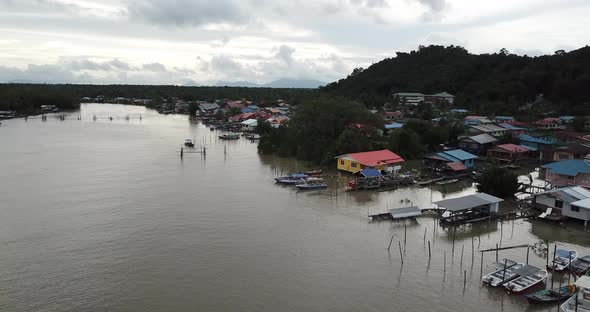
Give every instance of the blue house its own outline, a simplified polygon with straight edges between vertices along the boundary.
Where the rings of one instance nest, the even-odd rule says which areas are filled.
[[[537,150],[543,150],[551,148],[554,144],[554,142],[547,140],[538,138],[525,134],[520,134],[519,137],[521,145],[533,148]]]
[[[454,171],[466,170],[474,167],[474,161],[478,158],[477,156],[459,149],[455,150],[449,150],[431,154],[424,156],[424,165],[432,168],[445,170],[450,169]]]

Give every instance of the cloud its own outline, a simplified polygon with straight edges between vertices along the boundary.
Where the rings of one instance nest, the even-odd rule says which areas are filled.
[[[159,63],[151,63],[147,64],[143,64],[142,68],[145,70],[155,72],[164,72],[166,71],[166,67],[163,64]]]
[[[295,52],[295,48],[285,45],[281,45],[275,55],[275,56],[289,66],[291,66],[293,62],[293,53]]]
[[[241,8],[240,2],[231,0],[217,0],[213,1],[207,0],[143,0],[141,1],[131,1],[128,3],[127,10],[129,17],[133,20],[138,20],[161,25],[170,26],[200,26],[210,24],[235,24],[244,22],[247,18],[246,11]]]
[[[417,0],[418,2],[424,6],[428,7],[432,12],[440,12],[444,10],[447,6],[447,4],[446,0]]]

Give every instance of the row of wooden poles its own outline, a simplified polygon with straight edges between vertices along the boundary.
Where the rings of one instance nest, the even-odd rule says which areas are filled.
[[[484,253],[489,252],[495,252],[495,257],[497,263],[499,260],[499,251],[520,248],[527,248],[526,257],[526,264],[529,264],[530,245],[526,244],[506,247],[500,247],[497,242],[495,248],[483,250],[478,250],[481,254],[480,269],[480,280],[483,276],[483,269]],[[407,243],[407,225],[404,224],[403,250],[402,247],[402,242],[398,240],[398,245],[401,264],[404,265],[404,253]],[[426,227],[424,231],[424,242],[428,247],[428,261],[430,262],[432,257],[431,244],[430,240],[426,240],[428,227]],[[447,251],[445,250],[443,254],[443,281],[444,281],[446,274]],[[475,255],[474,236],[471,237],[472,265],[475,260]],[[453,227],[452,253],[454,256],[455,246],[455,237],[456,227]],[[465,245],[463,243],[461,250],[460,267],[463,267],[463,262]],[[547,250],[546,265],[549,266],[549,242],[547,242]],[[395,235],[392,235],[388,245],[387,250],[389,253]],[[467,281],[467,270],[464,270],[463,275],[464,289]],[[555,281],[555,274],[551,274],[551,289],[553,289]],[[556,258],[557,245],[555,243],[553,253],[553,263]],[[568,271],[568,285],[571,281],[571,270]],[[504,275],[506,269],[507,259],[504,260]],[[479,249],[482,240],[478,240],[478,249]],[[562,287],[562,279],[560,279],[559,287]],[[571,264],[571,254],[570,256],[570,266]]]

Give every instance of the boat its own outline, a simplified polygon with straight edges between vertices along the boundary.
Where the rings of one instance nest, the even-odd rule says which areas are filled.
[[[524,296],[530,304],[542,304],[557,303],[566,300],[573,295],[567,285],[555,289],[551,289],[543,290],[530,294]]]
[[[458,179],[451,179],[447,180],[444,180],[436,182],[437,185],[443,185],[455,183],[459,181]]]
[[[261,136],[256,134],[247,138],[251,141],[256,141],[261,139]]]
[[[187,147],[193,148],[195,145],[193,140],[189,139],[185,139],[184,146]]]
[[[530,265],[526,265],[521,268],[515,271],[515,272],[519,277],[505,284],[504,283],[504,287],[512,293],[521,293],[530,288],[542,282],[547,278],[548,274],[547,270],[542,270],[534,266]]]
[[[239,134],[235,133],[227,133],[229,134],[224,134],[219,136],[220,139],[225,140],[236,140],[240,138]]]
[[[317,169],[315,170],[311,170],[303,172],[305,174],[311,176],[316,176],[321,174],[322,172],[322,170],[321,169]]]
[[[577,275],[581,276],[589,272],[590,272],[590,256],[583,256],[585,257],[578,258],[574,261],[572,261],[570,268],[571,271]]]
[[[575,286],[581,289],[560,306],[560,312],[590,312],[590,277],[584,276],[574,282]]]
[[[212,131],[216,130],[215,129],[215,128],[216,127],[212,126],[208,128]]]
[[[288,184],[293,185],[300,184],[304,179],[308,177],[307,175],[300,173],[292,173],[285,176],[275,178],[275,181],[280,184]]]
[[[497,287],[518,277],[515,272],[525,265],[522,263],[518,263],[514,261],[507,259],[502,260],[493,264],[497,270],[482,277],[482,281],[483,283],[493,287]]]
[[[296,184],[296,187],[300,190],[310,190],[323,189],[327,188],[327,185],[322,178],[308,177],[310,178],[303,179],[304,183],[298,184]]]
[[[546,267],[550,270],[556,271],[558,272],[563,271],[569,268],[570,264],[576,260],[578,255],[577,251],[571,250],[557,249],[555,255],[555,259],[550,262]]]

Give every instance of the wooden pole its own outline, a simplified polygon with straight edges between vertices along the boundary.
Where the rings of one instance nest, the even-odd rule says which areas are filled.
[[[443,278],[444,280],[444,276],[446,275],[446,249],[444,252],[444,259],[443,257],[444,261],[443,274]]]
[[[571,261],[572,263],[571,255],[571,251],[569,254],[568,272],[568,285],[570,284],[571,278]]]
[[[484,277],[483,276],[483,265],[484,253],[481,253],[480,272],[480,278]]]
[[[404,224],[404,249],[405,251],[407,240],[407,226],[408,225]]]
[[[505,278],[506,271],[507,267],[507,263],[508,259],[505,259],[504,263],[504,267],[503,272],[502,282],[504,282]]]
[[[554,246],[553,261],[552,263],[554,268],[555,265],[556,251],[557,245],[556,243]],[[554,285],[554,276],[555,271],[553,268],[552,276],[551,285],[551,289],[553,289]]]
[[[497,242],[496,245],[496,255],[495,253],[496,257],[496,263],[498,260],[498,249],[499,247]]]
[[[427,228],[428,227],[425,227],[424,236],[424,242],[426,242]]]
[[[429,260],[430,262],[431,256],[431,248],[430,239],[428,242],[428,248]]]
[[[472,255],[472,265],[474,261],[474,238],[472,235],[471,239],[472,245],[471,243]]]
[[[400,254],[401,264],[403,265],[404,263],[402,250],[401,246],[401,242],[398,241],[399,250]]]
[[[456,228],[457,227],[453,227],[452,245],[452,253],[454,256],[455,244]]]
[[[392,236],[389,243],[387,250],[390,251],[390,247],[392,243],[394,237],[392,234]]]
[[[466,275],[466,270],[464,270],[464,288],[465,290],[466,282],[466,277],[467,273]]]
[[[530,247],[527,247],[526,259],[526,263],[528,266],[529,262],[529,257]]]

